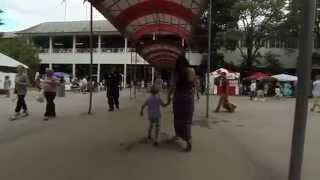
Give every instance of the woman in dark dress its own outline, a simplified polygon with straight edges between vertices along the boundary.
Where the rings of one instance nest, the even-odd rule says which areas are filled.
[[[176,77],[175,87],[169,93],[169,101],[171,101],[171,95],[174,94],[173,99],[174,124],[175,133],[175,137],[171,141],[175,141],[179,138],[183,139],[186,143],[186,151],[188,152],[192,150],[191,137],[191,128],[193,116],[194,108],[194,87],[195,73],[194,69],[190,67],[186,57],[180,56],[177,61],[175,71],[175,79]]]

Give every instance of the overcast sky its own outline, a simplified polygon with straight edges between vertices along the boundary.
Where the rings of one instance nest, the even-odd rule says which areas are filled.
[[[4,11],[0,16],[0,17],[5,24],[0,27],[0,31],[15,31],[24,29],[43,22],[54,21],[64,21],[65,13],[65,4],[60,0],[0,0],[0,9]],[[84,20],[88,20],[90,16],[89,3],[83,4],[83,0],[67,0],[67,14],[66,19],[67,21]],[[100,20],[105,18],[98,12],[94,10],[94,18],[95,20],[99,19]]]

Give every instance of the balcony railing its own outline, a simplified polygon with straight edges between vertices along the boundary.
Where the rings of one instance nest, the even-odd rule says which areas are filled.
[[[101,48],[100,51],[102,53],[123,53],[125,52],[125,48]],[[67,53],[73,53],[73,48],[53,48],[52,51],[52,53],[62,53],[60,54]],[[75,53],[90,53],[90,48],[76,48],[75,51]],[[39,49],[40,53],[48,53],[51,51],[47,48],[41,48],[43,49]],[[135,49],[133,48],[127,48],[127,52],[135,52]],[[99,53],[99,48],[94,48],[93,51],[95,53]]]
[[[72,53],[73,51],[73,49],[71,48],[55,48],[51,51],[53,51],[53,53]]]
[[[76,53],[90,53],[90,48],[77,48],[76,51]],[[93,52],[96,53],[98,52],[98,49],[97,48],[93,48]]]
[[[125,49],[123,48],[101,48],[101,52],[104,53],[124,53],[125,51]]]
[[[49,49],[47,48],[40,48],[39,51],[41,53],[49,53]]]

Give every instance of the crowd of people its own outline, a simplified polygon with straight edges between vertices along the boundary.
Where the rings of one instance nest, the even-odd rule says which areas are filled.
[[[167,84],[164,87],[162,79],[157,77],[150,89],[150,95],[143,104],[140,112],[143,117],[145,107],[148,109],[148,119],[150,124],[148,129],[147,138],[153,141],[154,146],[159,146],[159,136],[161,121],[161,113],[160,108],[165,107],[172,103],[173,111],[173,124],[175,132],[175,136],[165,142],[169,143],[174,142],[179,139],[185,140],[185,151],[189,152],[192,150],[191,135],[191,127],[193,119],[194,107],[194,99],[200,99],[201,84],[200,80],[195,71],[189,64],[186,58],[181,56],[177,61],[176,67],[174,71],[174,79],[169,84],[168,96],[165,103],[159,96],[160,89],[167,88]],[[56,117],[55,102],[56,96],[65,97],[65,81],[64,77],[57,78],[54,74],[54,70],[47,69],[44,77],[42,79],[39,75],[34,82],[34,86],[39,90],[39,94],[46,100],[46,106],[43,120],[47,121]],[[91,88],[98,89],[102,88],[106,90],[106,96],[109,107],[109,111],[113,111],[120,108],[119,101],[120,91],[122,83],[122,76],[114,69],[104,78],[100,84],[95,81],[90,86],[86,76],[79,81],[74,79],[72,83],[78,82],[80,88],[80,92],[85,93]],[[277,82],[273,84],[269,82],[257,81],[252,81],[250,84],[241,86],[241,95],[249,95],[251,100],[262,99],[267,96],[274,96],[280,98],[289,94],[293,94],[295,85],[287,83],[281,84]],[[14,91],[17,97],[15,113],[9,120],[15,120],[21,117],[29,116],[28,107],[25,98],[28,92],[29,80],[25,70],[23,66],[17,66],[17,74],[14,82],[15,86]],[[218,114],[222,108],[231,113],[238,107],[229,100],[229,81],[225,74],[221,74],[220,81],[222,87],[218,104],[215,110]],[[313,105],[311,111],[320,112],[320,74],[313,83],[313,90],[312,92],[314,99]],[[13,83],[7,76],[4,82],[4,89],[10,89]],[[155,128],[154,139],[152,133]],[[6,96],[10,97],[10,93]]]
[[[246,85],[242,84],[240,86],[240,95],[242,96],[246,96],[246,95],[250,96],[250,100],[265,100],[265,97],[276,97],[278,100],[282,97],[291,97],[295,95],[295,91],[296,83],[294,82],[286,82],[282,83],[274,81],[260,81],[252,80],[249,85],[247,83]]]

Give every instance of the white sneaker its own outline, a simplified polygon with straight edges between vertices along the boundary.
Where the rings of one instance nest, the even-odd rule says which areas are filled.
[[[24,111],[22,114],[23,117],[29,116],[29,115],[28,111]]]
[[[11,121],[16,120],[17,120],[20,115],[20,113],[15,113],[10,119]]]

